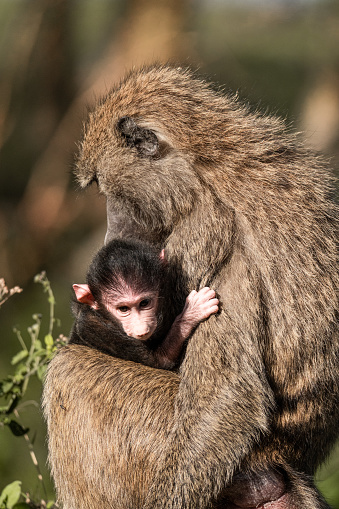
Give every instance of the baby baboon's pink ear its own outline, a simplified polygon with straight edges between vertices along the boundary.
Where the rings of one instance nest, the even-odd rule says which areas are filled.
[[[164,265],[168,264],[167,263],[167,259],[166,256],[165,251],[166,250],[162,249],[159,256]]]
[[[92,307],[96,309],[97,309],[97,304],[87,284],[73,284],[73,288],[77,299],[79,302],[87,304]]]

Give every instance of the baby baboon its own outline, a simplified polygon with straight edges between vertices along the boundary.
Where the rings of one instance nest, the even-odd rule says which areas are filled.
[[[48,421],[50,461],[59,496],[67,509],[99,507],[187,508],[230,507],[252,508],[268,504],[273,509],[311,509],[328,507],[310,480],[317,466],[325,459],[338,434],[338,278],[337,250],[338,234],[337,209],[330,197],[332,179],[321,160],[301,145],[296,135],[289,133],[279,119],[252,113],[233,98],[222,95],[186,70],[156,66],[132,72],[112,90],[89,116],[77,164],[76,176],[83,188],[95,180],[107,198],[108,240],[117,237],[141,239],[165,248],[169,263],[181,267],[183,278],[178,280],[177,313],[189,288],[213,287],[220,297],[221,312],[199,325],[190,339],[179,374],[124,362],[74,344],[64,348],[51,363],[45,386],[45,413]]]
[[[73,284],[77,300],[73,305],[76,318],[69,343],[86,345],[113,356],[159,368],[172,369],[178,362],[184,342],[200,322],[218,311],[218,301],[213,290],[207,287],[197,291],[193,290],[187,297],[183,311],[175,318],[169,330],[164,317],[170,308],[170,299],[166,297],[166,292],[170,292],[167,274],[167,264],[164,257],[164,250],[160,253],[152,247],[144,243],[127,242],[116,238],[102,248],[93,259],[87,275],[87,284]]]

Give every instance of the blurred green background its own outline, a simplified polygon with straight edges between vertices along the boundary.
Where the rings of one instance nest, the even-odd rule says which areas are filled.
[[[86,192],[78,190],[71,173],[72,161],[87,108],[132,66],[154,61],[168,61],[190,66],[226,90],[237,91],[240,97],[254,108],[283,116],[295,129],[303,131],[307,143],[329,156],[335,170],[339,165],[339,0],[249,0],[245,1],[215,0],[0,0],[0,274],[10,286],[22,285],[24,292],[11,298],[0,310],[1,340],[0,379],[11,371],[10,360],[20,348],[11,327],[18,324],[25,335],[33,313],[40,311],[48,322],[48,305],[40,287],[32,282],[35,274],[45,268],[57,299],[56,315],[61,319],[60,333],[68,334],[72,320],[69,309],[71,282],[83,281],[87,265],[97,248],[102,244],[105,230],[105,203],[94,187]],[[23,489],[40,498],[38,482],[23,438],[14,438],[6,427],[0,430],[0,489],[15,479],[23,480]],[[26,404],[20,413],[23,423],[29,426],[39,463],[47,480],[45,429],[38,406]],[[339,509],[339,449],[318,473],[318,485],[334,508]],[[32,383],[27,400],[39,400],[41,388],[39,383]],[[47,481],[48,494],[52,496],[53,486]]]

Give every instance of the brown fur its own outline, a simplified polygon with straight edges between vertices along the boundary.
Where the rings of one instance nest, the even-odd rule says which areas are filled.
[[[157,66],[130,73],[90,114],[77,165],[77,176],[82,187],[97,179],[99,188],[108,198],[108,238],[120,235],[145,238],[166,248],[167,258],[182,266],[185,276],[180,293],[207,285],[216,289],[223,307],[220,314],[199,325],[189,343],[179,376],[96,354],[77,345],[67,347],[52,361],[46,381],[44,399],[49,431],[50,461],[59,496],[66,509],[101,507],[124,508],[206,508],[219,497],[219,507],[233,507],[228,502],[237,500],[228,484],[242,474],[243,499],[272,475],[285,495],[272,508],[309,509],[328,507],[314,488],[310,477],[327,455],[336,438],[338,418],[338,317],[337,210],[329,197],[330,177],[321,161],[302,146],[295,135],[287,132],[280,119],[251,113],[231,97],[225,97],[183,70]],[[135,146],[129,146],[118,127],[120,117],[131,117],[142,130],[152,129],[160,143],[155,155],[147,157]]]

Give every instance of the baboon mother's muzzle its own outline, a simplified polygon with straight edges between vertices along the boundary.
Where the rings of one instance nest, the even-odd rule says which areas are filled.
[[[164,239],[160,237],[162,233],[154,231],[150,228],[145,226],[142,222],[136,219],[135,215],[121,207],[121,204],[108,197],[106,205],[107,211],[107,229],[104,242],[106,244],[113,239],[117,238],[138,240],[160,246]]]

